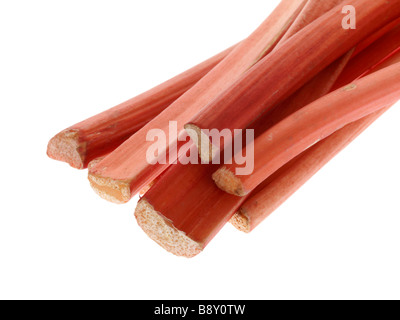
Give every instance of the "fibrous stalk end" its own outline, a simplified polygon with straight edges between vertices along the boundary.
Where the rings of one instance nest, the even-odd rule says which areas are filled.
[[[130,185],[129,181],[124,181],[116,180],[109,178],[103,177],[89,172],[88,178],[91,186],[94,191],[102,198],[110,202],[118,204],[123,204],[129,202],[131,199],[131,192]]]
[[[135,211],[135,216],[139,225],[149,237],[166,250],[174,255],[189,258],[191,258],[199,254],[203,250],[203,246],[189,237],[183,232],[174,227],[170,221],[163,217],[161,213],[157,212],[151,204],[146,199],[141,199],[138,204]]]
[[[248,215],[245,212],[241,207],[238,212],[237,211],[231,219],[230,222],[234,227],[240,231],[247,233],[250,233],[250,223]]]
[[[246,195],[247,194],[244,189],[243,185],[240,179],[231,171],[227,168],[226,167],[222,167],[214,173],[212,177],[217,186],[222,190],[230,194],[242,197]]]
[[[52,159],[65,162],[69,164],[73,167],[77,169],[84,169],[85,167],[86,144],[80,142],[79,136],[79,132],[76,130],[66,130],[61,132],[51,139],[48,145],[47,150],[47,155]]]

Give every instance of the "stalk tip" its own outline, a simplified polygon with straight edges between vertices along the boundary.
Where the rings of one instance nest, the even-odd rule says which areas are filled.
[[[230,194],[242,197],[246,195],[247,194],[244,189],[243,185],[240,179],[232,172],[227,168],[223,167],[219,169],[212,175],[212,177],[216,185],[222,190]]]
[[[203,246],[189,237],[183,232],[174,227],[170,220],[165,219],[159,212],[158,213],[149,202],[144,199],[139,201],[135,211],[135,216],[139,225],[148,236],[166,250],[174,255],[188,258],[192,258],[202,252]]]
[[[119,204],[123,204],[129,202],[131,198],[131,193],[130,186],[129,182],[116,180],[99,176],[89,172],[88,178],[91,186],[95,193],[105,200],[114,203]]]
[[[78,169],[84,169],[85,167],[86,144],[80,143],[79,138],[79,132],[76,130],[66,130],[61,132],[51,139],[48,145],[47,150],[47,154],[50,158],[58,161],[62,161],[68,163],[72,167]]]
[[[247,233],[250,233],[250,221],[248,216],[241,207],[238,212],[237,211],[231,219],[230,222],[237,230]]]

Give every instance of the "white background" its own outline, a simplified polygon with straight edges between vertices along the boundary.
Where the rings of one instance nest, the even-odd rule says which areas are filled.
[[[126,100],[185,70],[241,40],[261,23],[279,1],[186,0],[152,1],[39,1],[0,1],[0,95],[1,129],[0,274],[0,298],[75,299],[257,299],[400,298],[400,237],[399,170],[400,104],[393,108],[360,138],[325,168],[251,235],[241,234],[228,224],[202,254],[191,260],[176,257],[165,252],[149,239],[137,225],[133,215],[136,201],[121,207],[103,201],[92,192],[86,179],[87,171],[75,171],[64,164],[46,158],[47,141],[57,132],[83,119]]]

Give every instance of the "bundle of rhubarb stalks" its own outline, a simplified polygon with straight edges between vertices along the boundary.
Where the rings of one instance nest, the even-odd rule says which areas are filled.
[[[201,252],[226,223],[231,222],[239,231],[250,232],[275,210],[326,164],[400,99],[400,0],[283,0],[268,18],[246,39],[223,52],[164,83],[124,103],[77,124],[59,133],[48,144],[48,156],[69,163],[73,168],[82,169],[89,168],[89,184],[99,196],[115,203],[128,203],[136,194],[142,193],[134,213],[139,225],[151,238],[165,249],[178,256],[192,257]],[[228,146],[245,129],[252,129],[255,137],[230,154],[231,159],[225,157]],[[254,155],[254,171],[243,176],[238,173],[244,165],[232,160],[239,154]],[[149,150],[154,147],[154,141],[147,138],[154,129],[160,130],[166,134],[165,146],[157,149],[149,160]],[[212,129],[232,133],[227,135],[217,144],[210,138]],[[216,157],[225,159],[219,165],[213,161]],[[179,134],[171,133],[171,121]],[[199,164],[187,160],[194,155]]]

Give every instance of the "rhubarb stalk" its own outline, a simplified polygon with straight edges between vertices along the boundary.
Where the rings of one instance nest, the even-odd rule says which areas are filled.
[[[258,187],[254,191],[246,200],[237,213],[232,217],[231,222],[239,231],[250,232],[255,228],[281,205],[325,165],[364,131],[388,109],[384,108],[354,123],[350,124],[308,149],[281,168],[271,176]]]
[[[79,169],[85,169],[91,161],[110,153],[146,124],[160,113],[202,78],[234,49],[230,48],[223,52],[154,88],[115,107],[70,127],[57,134],[49,143],[47,153],[50,158],[68,163],[73,167]]]
[[[291,115],[257,138],[253,143],[254,151],[254,171],[251,175],[243,176],[236,175],[237,164],[225,165],[213,174],[214,181],[223,191],[242,197],[248,194],[281,167],[314,144],[330,135],[345,125],[358,120],[378,110],[395,102],[400,99],[400,64],[397,63],[354,82],[323,97]]]

